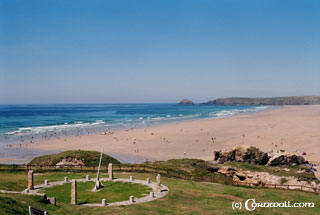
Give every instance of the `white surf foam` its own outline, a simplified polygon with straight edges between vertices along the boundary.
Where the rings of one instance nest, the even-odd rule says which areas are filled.
[[[261,111],[268,108],[267,106],[259,106],[259,107],[244,109],[237,109],[226,110],[222,110],[217,112],[213,112],[209,113],[209,116],[214,117],[224,117],[233,116],[238,114],[247,113],[254,113],[260,111]]]
[[[84,123],[80,121],[78,121],[72,124],[65,123],[61,125],[40,126],[23,128],[19,128],[19,129],[13,132],[10,132],[7,134],[12,133],[18,134],[31,133],[35,133],[52,132],[56,132],[64,130],[74,129],[88,127],[93,127],[105,124],[105,122],[101,120],[97,120],[97,121],[90,123]]]

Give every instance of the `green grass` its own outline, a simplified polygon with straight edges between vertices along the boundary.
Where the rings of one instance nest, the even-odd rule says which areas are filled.
[[[101,153],[96,151],[73,150],[72,150],[71,151],[67,151],[56,154],[53,154],[42,156],[37,157],[32,160],[29,164],[30,165],[55,165],[61,160],[64,158],[76,158],[83,161],[83,163],[87,166],[98,166],[100,158]],[[101,165],[107,165],[110,163],[118,164],[121,163],[117,160],[105,154],[103,154],[102,158]]]
[[[131,195],[140,198],[149,194],[153,190],[146,186],[138,184],[131,183],[117,182],[113,182],[109,181],[103,182],[104,186],[100,191],[96,192],[91,191],[95,183],[92,181],[88,182],[78,182],[77,186],[78,204],[89,203],[101,203],[101,199],[106,199],[109,203],[128,200]],[[47,197],[56,197],[57,202],[70,203],[71,183],[68,183],[51,187],[41,190],[42,193],[46,193]]]
[[[156,162],[151,166],[156,167],[162,169],[166,169],[169,173],[169,175],[178,175],[182,178],[186,179],[190,179],[191,178],[196,180],[200,178],[201,178],[201,181],[205,181],[212,182],[212,179],[214,179],[214,182],[224,183],[227,184],[231,184],[233,178],[229,177],[225,176],[226,175],[217,174],[211,171],[208,170],[213,167],[217,167],[217,165],[212,164],[203,160],[197,159],[170,159],[172,160],[164,161],[160,161]]]
[[[0,171],[0,189],[2,190],[21,191],[27,188],[27,174],[26,172],[18,171]],[[65,176],[68,176],[69,179],[78,179],[85,178],[85,174],[77,173],[73,173],[60,172],[52,174],[44,173],[35,173],[34,181],[34,185],[43,184],[45,179],[52,182],[57,181],[63,181]],[[93,179],[96,175],[92,173],[88,173]]]
[[[281,184],[283,184],[287,182],[288,182],[287,178],[281,178]]]
[[[27,186],[27,174],[24,172],[6,171],[0,171],[0,190],[23,191]]]
[[[26,212],[26,207],[25,205],[20,203],[13,199],[14,198],[0,196],[0,213],[3,214],[22,214]]]
[[[297,215],[304,214],[313,215],[320,214],[320,206],[319,208],[320,197],[314,194],[310,193],[286,190],[281,190],[233,186],[220,184],[204,183],[187,180],[182,180],[171,178],[162,177],[162,182],[171,189],[168,194],[163,198],[151,202],[127,206],[99,207],[74,206],[66,202],[57,201],[57,206],[41,203],[40,198],[35,196],[15,194],[0,194],[0,211],[6,210],[5,208],[12,210],[7,213],[0,213],[1,214],[27,214],[27,207],[31,205],[36,208],[46,210],[51,214],[64,215],[70,214],[93,215],[103,214],[118,215],[157,215],[166,214],[189,215],[208,215],[241,214],[245,215],[250,214],[260,214]],[[255,198],[257,202],[265,202],[269,201],[276,202],[286,201],[297,202],[315,202],[316,208],[257,208],[254,212],[249,212],[243,209],[236,211],[232,209],[232,201],[240,201],[243,203],[247,198]],[[155,182],[155,175],[132,173],[123,173],[114,175],[118,178],[128,178],[131,174],[137,179],[145,180],[148,177]],[[61,178],[68,173],[60,174],[53,173],[52,175],[35,175],[35,181],[39,177],[44,177],[54,179]],[[13,184],[20,181],[22,176],[20,172],[14,173],[10,173],[10,179]],[[81,174],[76,174],[73,176],[84,178],[86,173]],[[16,173],[16,178],[12,176]],[[1,177],[2,184],[9,181],[3,182]]]
[[[320,183],[320,182],[315,176],[311,169],[305,166],[289,166],[279,167],[259,165],[237,162],[227,162],[224,164],[218,164],[220,165],[210,163],[203,160],[197,159],[174,159],[166,161],[155,162],[153,166],[170,171],[170,173],[174,172],[179,173],[182,175],[190,175],[189,178],[191,177],[194,179],[201,177],[202,180],[210,181],[210,179],[215,178],[214,182],[224,183],[227,184],[231,184],[232,178],[219,174],[209,171],[210,168],[217,168],[223,166],[230,166],[240,169],[250,171],[267,172],[274,175],[281,176],[292,176],[296,178],[301,181],[303,181]]]

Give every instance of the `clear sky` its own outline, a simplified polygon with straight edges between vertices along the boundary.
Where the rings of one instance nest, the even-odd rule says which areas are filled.
[[[136,0],[0,0],[0,103],[100,103],[145,102],[177,102],[185,97],[200,103],[218,97],[243,96],[258,97],[267,96],[320,95],[320,0],[313,0]]]

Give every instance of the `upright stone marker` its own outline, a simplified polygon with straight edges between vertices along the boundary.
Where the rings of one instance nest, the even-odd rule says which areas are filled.
[[[113,180],[114,176],[113,178],[113,165],[114,164],[110,163],[109,162],[108,169],[109,180]]]
[[[28,173],[28,188],[29,190],[33,190],[34,188],[34,183],[33,170],[30,170]]]
[[[76,205],[77,205],[77,182],[74,178],[72,181],[71,188],[71,204]]]
[[[64,177],[64,182],[68,182],[68,177],[66,177],[68,176]]]
[[[132,176],[130,176],[130,181],[134,181],[134,177]]]
[[[102,199],[102,206],[106,206],[106,199]]]
[[[156,178],[157,190],[159,192],[161,192],[161,176],[159,173]]]
[[[130,196],[130,200],[129,198],[130,202],[130,203],[134,203],[135,202],[134,197],[135,196]]]
[[[89,175],[86,175],[86,179],[87,181],[91,180]]]
[[[147,184],[150,184],[151,182],[150,178],[147,178],[146,181]]]
[[[48,203],[48,199],[45,193],[42,197],[42,198],[41,202],[44,203]]]
[[[48,180],[45,180],[44,183],[45,186],[48,186]]]

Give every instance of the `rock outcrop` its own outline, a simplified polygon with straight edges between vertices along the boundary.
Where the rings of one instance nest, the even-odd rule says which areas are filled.
[[[270,159],[269,157],[268,165],[271,166],[288,165],[293,166],[297,165],[308,164],[308,160],[307,162],[302,156],[298,156],[294,154],[292,154],[285,152],[281,152],[279,153],[269,153]]]
[[[279,152],[271,152],[267,153],[262,151],[255,147],[244,145],[236,146],[229,149],[225,149],[218,151],[214,151],[214,161],[221,164],[229,161],[233,161],[254,164],[261,165],[278,166],[282,165],[291,166],[306,164],[309,163],[301,156],[296,156],[298,155],[288,153],[283,150]]]
[[[240,145],[242,146],[237,146],[230,148],[232,149],[226,150],[226,149],[218,151],[214,151],[214,160],[218,163],[224,163],[228,161],[234,161],[248,163],[252,164],[265,165],[268,163],[269,158],[268,153],[263,152],[258,149],[258,148],[250,146],[244,145]]]
[[[66,165],[75,166],[73,165],[78,166],[83,166],[85,165],[83,161],[80,159],[72,157],[67,157],[62,159],[55,165],[58,166],[62,166]]]
[[[280,176],[271,174],[267,172],[263,172],[245,171],[238,169],[230,167],[222,167],[218,169],[217,173],[227,176],[232,178],[232,181],[239,183],[249,184],[257,186],[269,186],[274,187],[274,183],[285,187],[288,189],[300,189],[300,187],[298,186],[313,187],[318,189],[320,188],[320,184],[316,184],[315,180],[310,182],[299,180],[299,178],[296,178],[292,176]],[[304,188],[305,191],[315,191],[312,189],[308,188]],[[285,186],[287,185],[298,185],[296,186],[290,186],[292,187]]]
[[[193,105],[195,104],[191,101],[187,99],[183,99],[183,100],[179,102],[179,105]]]

